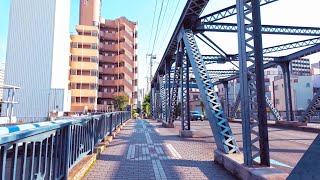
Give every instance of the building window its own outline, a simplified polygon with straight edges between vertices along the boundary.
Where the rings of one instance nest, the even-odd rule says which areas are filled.
[[[76,97],[71,97],[71,103],[76,103]]]
[[[89,97],[89,103],[95,103],[95,98],[93,97]]]
[[[278,99],[277,98],[275,103],[277,104],[280,104],[280,100]]]
[[[71,75],[77,75],[77,70],[73,69],[71,69]]]
[[[78,44],[79,43],[76,42],[72,43],[72,48],[78,48]]]
[[[306,87],[310,87],[310,83],[306,83]]]
[[[90,84],[89,88],[91,89],[89,90],[96,90],[96,86],[97,88],[96,84]]]
[[[97,44],[91,44],[91,49],[97,49]]]
[[[274,90],[278,90],[278,85],[275,85],[274,88]]]
[[[197,99],[199,98],[198,95],[193,95],[193,99],[199,100]]]
[[[96,70],[90,70],[90,76],[97,76],[97,74],[98,74]]]
[[[83,0],[83,4],[87,5],[88,1],[89,0]]]
[[[72,61],[73,61],[77,62],[78,60],[78,56],[72,56]]]
[[[91,36],[97,36],[97,32],[95,31],[91,31]]]
[[[77,84],[75,83],[71,83],[71,89],[77,89]]]
[[[91,58],[90,56],[90,62],[97,62],[97,57],[92,56]]]

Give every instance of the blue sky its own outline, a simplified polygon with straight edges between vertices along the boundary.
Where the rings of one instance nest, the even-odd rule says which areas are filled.
[[[154,52],[157,56],[156,61],[159,62],[166,47],[187,0],[102,0],[102,17],[106,19],[114,19],[125,15],[130,21],[138,21],[138,40],[139,88],[146,87],[147,82],[145,78],[149,73],[149,68],[146,54],[151,52],[153,42],[162,1],[164,2],[162,16],[159,23],[158,38],[155,44]],[[286,0],[282,0],[265,6],[261,8],[263,24],[287,25],[300,26],[309,26],[320,27],[320,22],[314,17],[319,17],[318,8],[320,4],[318,0],[306,0],[302,3],[298,1]],[[8,30],[9,12],[9,6],[10,0],[0,0],[0,64],[5,61],[6,44]],[[205,33],[217,44],[229,54],[237,53],[237,33]],[[263,35],[263,46],[266,47],[309,38],[312,37],[281,36]],[[202,15],[204,15],[234,4],[235,0],[210,0]],[[75,26],[79,20],[79,0],[71,0],[70,19],[70,33],[75,32]],[[208,54],[213,53],[212,50],[202,43],[198,41],[198,45],[202,54]],[[320,60],[320,53],[306,57],[311,59],[311,62],[316,62]],[[151,29],[154,13],[154,9],[157,1],[156,16],[153,31]],[[215,65],[208,67],[212,69],[226,69],[231,67]],[[223,22],[236,22],[236,16],[223,20]],[[286,52],[280,52],[271,55],[281,56],[290,53],[290,51]],[[157,66],[156,62],[153,69],[153,73]],[[173,14],[176,7],[178,7],[175,15]],[[173,20],[171,26],[168,25]],[[163,19],[163,13],[165,16],[164,21]],[[167,11],[164,10],[167,5]]]
[[[156,16],[153,34],[151,30],[156,0],[102,0],[102,17],[106,19],[115,19],[122,16],[126,16],[129,20],[138,22],[138,44],[139,82],[140,86],[145,88],[146,82],[145,75],[150,75],[145,56],[148,52],[147,51],[151,35],[152,34],[151,42],[155,41],[153,38],[155,33],[157,18],[159,14],[161,5],[161,0],[157,0]],[[160,19],[158,38],[157,42],[165,41],[160,49],[160,43],[156,43],[154,53],[162,54],[173,31],[180,16],[182,10],[185,4],[186,0],[168,0],[164,0],[163,13],[165,9],[166,3],[169,3],[165,14],[166,16],[164,20]],[[0,18],[1,22],[0,31],[0,62],[5,62],[6,45],[8,30],[9,13],[10,5],[10,0],[0,0]],[[75,25],[77,25],[79,20],[79,0],[70,0],[71,4],[70,13],[70,25],[69,27],[70,33],[75,33]],[[178,2],[179,2],[177,11],[174,17],[173,14]],[[160,61],[162,55],[158,55],[157,61]],[[169,29],[169,23],[173,17],[173,21]],[[149,48],[151,52],[152,43]],[[167,36],[164,33],[168,31]]]

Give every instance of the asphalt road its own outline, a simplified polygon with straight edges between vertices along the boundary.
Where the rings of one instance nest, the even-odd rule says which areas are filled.
[[[270,149],[271,165],[280,169],[287,173],[290,173],[306,151],[313,141],[318,134],[314,133],[292,130],[277,128],[269,128],[269,143]],[[209,142],[214,142],[211,129],[208,121],[191,121],[191,128],[194,132],[194,137],[204,139]],[[242,139],[241,124],[237,123],[230,123],[231,127],[241,151],[242,151]],[[176,128],[180,128],[180,121],[176,121]]]

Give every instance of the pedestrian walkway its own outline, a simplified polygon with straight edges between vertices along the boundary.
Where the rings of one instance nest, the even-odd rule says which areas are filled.
[[[85,176],[84,179],[171,179],[193,179],[197,180],[204,179],[236,179],[220,166],[213,162],[213,152],[214,144],[198,138],[179,138],[177,128],[164,128],[157,122],[150,120],[140,120],[132,120],[126,123],[126,125],[107,148],[99,157],[97,161]]]

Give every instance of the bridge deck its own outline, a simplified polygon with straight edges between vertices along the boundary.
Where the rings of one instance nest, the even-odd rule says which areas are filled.
[[[209,143],[201,138],[181,138],[177,136],[179,128],[169,129],[164,128],[158,123],[154,121],[144,120],[130,120],[114,140],[107,148],[107,150],[100,155],[97,161],[83,179],[198,179],[236,179],[220,166],[213,162],[213,153],[214,143]]]

